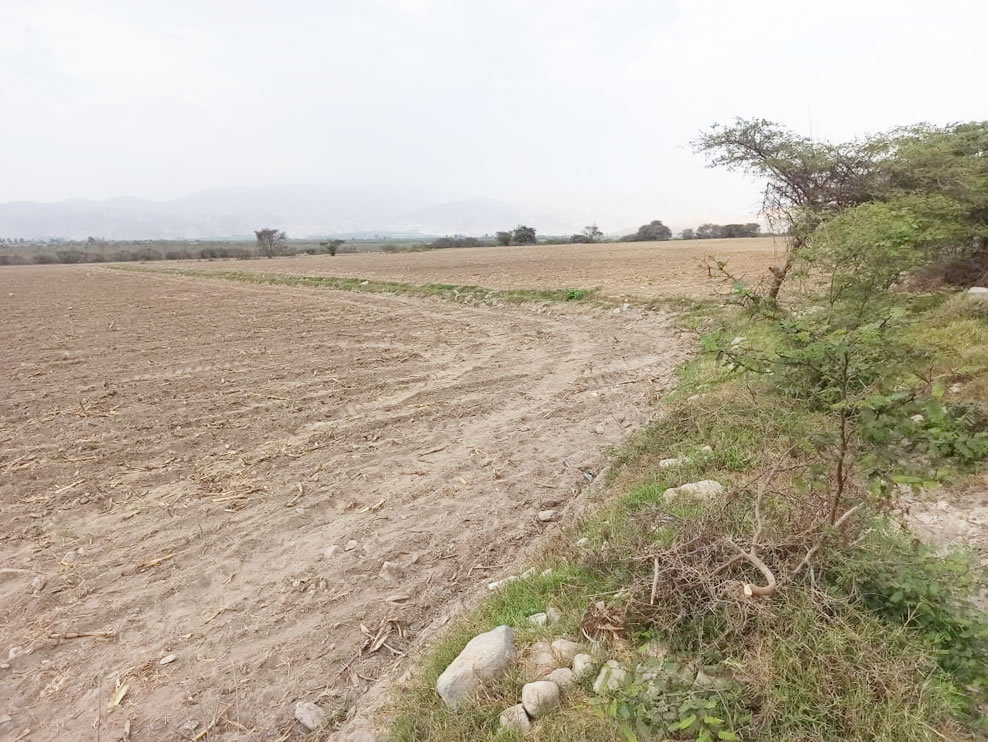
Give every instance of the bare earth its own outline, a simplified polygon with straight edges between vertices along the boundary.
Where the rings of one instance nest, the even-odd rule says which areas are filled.
[[[435,250],[426,252],[389,254],[377,253],[287,257],[244,263],[240,261],[191,262],[197,269],[242,270],[389,280],[419,284],[444,283],[475,285],[491,288],[599,288],[606,296],[646,298],[681,296],[708,296],[725,290],[724,282],[710,279],[702,263],[710,255],[727,262],[731,273],[755,283],[767,275],[768,267],[781,261],[783,242],[775,237],[745,239],[575,245],[549,245]]]
[[[297,740],[305,736],[292,717],[297,699],[338,709],[373,683],[448,602],[506,572],[521,549],[547,527],[535,515],[550,506],[562,511],[591,476],[600,470],[604,447],[621,440],[650,414],[649,401],[683,357],[686,339],[680,339],[662,314],[523,305],[506,308],[120,272],[84,265],[0,269],[0,738],[29,740]],[[617,285],[635,275],[627,291],[661,293],[695,258],[655,263],[656,271],[614,260],[614,255],[653,255],[649,246],[578,248],[608,255],[600,282],[591,280],[604,256],[583,264],[561,280],[555,247],[264,261],[265,269],[312,271],[316,265],[342,273],[417,281],[440,279],[493,285]],[[473,260],[494,259],[485,275]],[[750,259],[768,262],[764,245]]]

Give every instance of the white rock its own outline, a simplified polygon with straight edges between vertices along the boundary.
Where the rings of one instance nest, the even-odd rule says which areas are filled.
[[[335,555],[340,549],[340,547],[334,544],[326,548],[323,553],[324,558],[328,559]]]
[[[702,400],[704,396],[703,394],[694,394],[686,398],[686,403],[693,403]]]
[[[389,561],[384,561],[381,569],[379,575],[386,580],[390,582],[397,582],[401,580],[402,576],[402,570],[396,563]]]
[[[699,448],[698,451],[702,453],[708,454],[713,453],[713,451],[712,447],[708,445],[704,445]]]
[[[988,287],[979,287],[975,286],[968,289],[966,293],[974,295],[988,295]]]
[[[547,613],[542,612],[534,614],[528,617],[528,621],[533,625],[539,627],[545,626],[548,620]]]
[[[33,579],[31,584],[31,588],[33,592],[40,592],[45,587],[46,581],[45,576],[38,575]]]
[[[568,668],[558,668],[547,675],[547,680],[553,682],[562,690],[569,688],[575,683],[575,677],[573,671]]]
[[[12,717],[8,714],[2,714],[4,715],[0,715],[0,725],[6,724],[12,721]]]
[[[950,392],[955,394],[960,392],[962,389],[962,385],[958,383],[952,385],[949,390]]]
[[[167,665],[173,662],[177,659],[175,654],[168,654],[159,661],[159,665]]]
[[[571,663],[582,647],[576,642],[565,639],[557,639],[551,643],[551,648],[555,655],[567,665]]]
[[[524,709],[532,719],[538,719],[554,710],[559,706],[560,698],[559,686],[550,681],[543,680],[528,683],[523,686],[521,698]]]
[[[592,671],[593,663],[592,657],[588,654],[582,653],[577,655],[573,658],[572,667],[572,671],[575,679],[579,680],[586,676]]]
[[[661,459],[658,463],[659,468],[667,468],[678,467],[688,463],[688,459],[685,457],[678,457],[674,458]]]
[[[351,551],[357,548],[358,544],[357,540],[351,540],[346,543],[344,550],[347,551]]]
[[[320,727],[326,719],[327,712],[312,702],[307,701],[303,702],[301,701],[296,704],[295,711],[295,718],[307,731],[312,731]]]
[[[519,579],[518,575],[511,575],[501,580],[490,582],[487,586],[490,591],[493,591],[504,585]]]
[[[527,713],[523,704],[519,703],[507,709],[500,714],[499,718],[501,728],[505,728],[519,733],[523,735],[529,734],[532,728],[531,721]]]
[[[480,634],[471,639],[460,653],[441,674],[437,682],[437,691],[449,707],[455,708],[472,694],[485,682],[492,679],[505,671],[514,658],[515,653],[512,628],[508,626],[500,626],[490,631]]]
[[[551,576],[553,572],[552,568],[547,568],[540,573],[540,577],[541,577],[545,578]]]
[[[601,435],[605,432],[605,428],[603,424],[599,424],[595,426],[594,431],[597,435]]]
[[[921,423],[925,421],[925,417],[921,414],[915,414],[910,417],[911,420],[916,423]]]
[[[664,494],[664,498],[667,499],[683,494],[704,498],[714,497],[722,494],[725,490],[724,486],[720,483],[714,480],[703,480],[701,481],[684,484],[677,487],[668,489]]]
[[[523,579],[529,579],[535,576],[536,572],[535,567],[531,567],[521,573],[520,577]]]
[[[628,674],[626,669],[616,660],[608,660],[602,668],[598,676],[593,685],[593,691],[599,695],[620,689],[625,683]]]
[[[562,617],[562,612],[558,609],[551,606],[546,608],[546,614],[548,619],[548,623],[553,624],[558,622]]]
[[[553,509],[546,509],[548,510],[543,510],[538,513],[538,520],[542,522],[551,522],[557,520],[557,511]]]
[[[585,537],[582,537],[576,541],[576,545],[579,546],[585,546],[589,544],[589,538]]]
[[[732,348],[736,347],[742,344],[746,339],[744,336],[737,336],[732,339],[731,344]]]

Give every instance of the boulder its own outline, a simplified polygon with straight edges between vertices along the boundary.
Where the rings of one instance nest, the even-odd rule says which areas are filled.
[[[437,682],[437,691],[449,708],[455,708],[475,692],[485,682],[490,680],[504,672],[515,657],[515,653],[512,628],[508,626],[500,626],[490,631],[480,634],[471,639],[460,653],[441,674]]]
[[[534,719],[538,719],[554,710],[559,706],[560,698],[559,686],[552,681],[542,680],[525,684],[522,689],[522,704],[528,715]]]

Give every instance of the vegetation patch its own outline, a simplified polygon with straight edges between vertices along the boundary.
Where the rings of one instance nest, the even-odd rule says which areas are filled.
[[[241,282],[318,288],[409,296],[436,297],[464,303],[483,303],[487,304],[537,302],[592,302],[604,306],[611,306],[609,302],[597,298],[597,289],[518,289],[500,290],[468,285],[438,284],[412,284],[399,282],[330,276],[314,276],[246,271],[217,271],[139,266],[110,266],[117,270],[225,280]]]

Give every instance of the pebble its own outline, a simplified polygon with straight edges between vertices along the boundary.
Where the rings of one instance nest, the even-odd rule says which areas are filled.
[[[380,576],[385,579],[392,582],[397,582],[401,580],[402,576],[401,568],[395,563],[390,561],[385,561],[380,571]]]
[[[39,575],[34,578],[31,584],[32,592],[40,592],[44,588],[46,584],[46,580],[43,576]]]
[[[487,586],[490,591],[493,591],[504,585],[519,579],[518,575],[511,575],[501,580],[490,582]]]
[[[684,457],[678,457],[674,458],[661,459],[658,463],[659,468],[667,468],[678,467],[688,463],[688,459]]]
[[[538,520],[542,522],[551,522],[556,520],[558,516],[557,511],[553,509],[549,509],[538,512]]]
[[[523,686],[521,695],[523,708],[531,718],[538,719],[554,710],[559,706],[560,698],[559,686],[554,682],[542,680],[528,683]]]
[[[523,704],[520,703],[508,708],[500,714],[499,719],[501,728],[505,728],[519,733],[523,735],[528,734],[532,728],[531,721],[527,713]]]
[[[301,701],[296,704],[295,711],[295,718],[307,731],[312,731],[320,727],[326,719],[327,712],[312,702],[303,702]]]
[[[326,548],[323,554],[324,558],[330,558],[339,551],[340,547],[334,544]]]
[[[0,725],[6,724],[12,721],[12,716],[11,716],[7,714],[3,714],[5,715],[0,715]]]
[[[589,544],[589,538],[585,537],[582,537],[576,541],[576,545],[579,546],[585,546]]]
[[[344,550],[347,551],[351,551],[357,548],[358,544],[357,540],[351,540],[346,543]]]
[[[605,431],[605,427],[601,424],[599,424],[595,426],[594,431],[597,435],[602,435]]]
[[[911,420],[916,423],[921,423],[925,421],[925,417],[921,414],[915,414],[910,417]]]
[[[544,612],[540,612],[532,615],[528,617],[528,621],[533,625],[539,627],[545,626],[548,620],[548,615]]]
[[[547,568],[540,573],[540,577],[541,577],[545,578],[551,576],[553,572],[552,568]]]
[[[558,622],[562,617],[562,613],[559,609],[549,606],[551,607],[546,608],[546,613],[548,621],[551,624]]]
[[[167,665],[173,662],[177,659],[175,654],[168,654],[159,661],[159,665]]]

